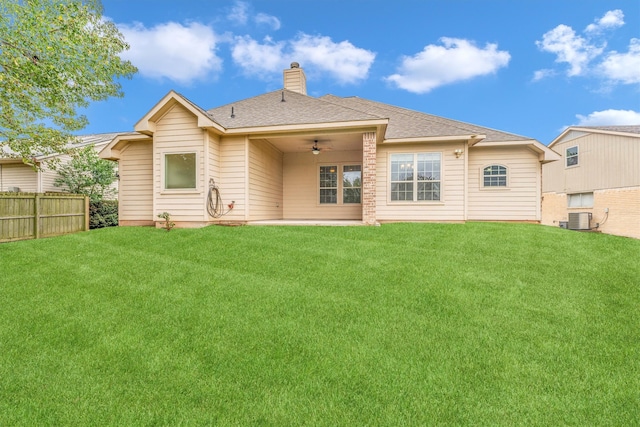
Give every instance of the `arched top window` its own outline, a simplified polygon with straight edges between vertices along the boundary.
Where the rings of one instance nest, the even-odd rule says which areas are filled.
[[[507,187],[507,167],[500,165],[488,165],[483,170],[483,187]]]

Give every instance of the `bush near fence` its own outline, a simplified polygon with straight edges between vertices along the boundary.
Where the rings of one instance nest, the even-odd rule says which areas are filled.
[[[89,223],[90,229],[102,228],[105,227],[118,226],[118,200],[101,200],[103,201],[90,202],[90,216]]]

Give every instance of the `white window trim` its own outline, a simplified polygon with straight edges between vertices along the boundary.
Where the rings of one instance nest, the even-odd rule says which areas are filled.
[[[486,164],[481,167],[479,171],[479,177],[480,189],[484,191],[503,191],[510,190],[510,168],[504,164],[496,163],[489,163],[491,164]],[[491,166],[500,166],[506,168],[506,186],[484,186],[484,169]]]
[[[410,206],[423,205],[444,205],[445,199],[444,181],[445,173],[445,157],[443,151],[421,151],[396,151],[388,153],[387,166],[387,175],[386,179],[387,193],[387,203],[391,205],[406,205]],[[391,196],[392,192],[391,188],[392,184],[391,177],[391,164],[393,155],[414,155],[414,165],[415,165],[417,154],[440,154],[440,200],[392,200]],[[417,179],[413,181],[417,184]],[[414,193],[415,196],[418,193]]]
[[[160,176],[160,194],[197,194],[201,193],[201,188],[198,176],[200,169],[199,165],[200,155],[197,151],[189,151],[182,150],[178,151],[164,151],[160,152]],[[195,176],[196,188],[187,188],[169,189],[165,188],[166,183],[165,179],[166,175],[166,155],[175,155],[178,154],[195,154]]]
[[[571,168],[578,167],[580,164],[580,158],[579,156],[580,152],[579,147],[578,145],[574,145],[569,147],[568,146],[565,150],[564,155],[565,168]],[[569,158],[566,154],[568,150],[572,149],[573,148],[577,149],[576,150],[576,155],[570,157],[574,157],[577,159],[577,163],[573,165],[567,165],[567,162]]]
[[[318,163],[316,169],[316,205],[319,207],[351,206],[362,206],[362,187],[360,187],[361,193],[361,199],[360,203],[344,203],[343,186],[343,180],[344,166],[360,166],[361,170],[361,183],[362,181],[362,163],[354,162],[350,162],[336,162]],[[320,203],[320,167],[336,166],[338,175],[337,178],[337,203]]]
[[[567,194],[567,209],[582,209],[580,210],[589,209],[593,209],[595,204],[595,193],[593,192],[581,192],[579,193],[573,193]],[[581,206],[569,206],[569,200],[571,196],[580,196],[581,201]],[[583,199],[585,198],[582,196],[586,194],[590,194],[591,196],[592,201],[591,206],[585,206],[582,202]]]

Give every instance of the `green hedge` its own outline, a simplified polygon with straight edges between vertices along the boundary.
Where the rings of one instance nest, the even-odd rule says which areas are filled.
[[[102,200],[104,201],[92,202],[90,204],[90,217],[89,221],[90,229],[94,229],[106,227],[117,226],[118,224],[118,201],[114,200]]]

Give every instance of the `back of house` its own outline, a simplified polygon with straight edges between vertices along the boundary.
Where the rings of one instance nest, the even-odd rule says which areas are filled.
[[[284,88],[208,110],[203,109],[172,90],[135,124],[135,133],[116,136],[101,153],[101,157],[119,162],[120,184],[120,225],[158,225],[162,212],[168,212],[177,226],[190,227],[218,223],[253,223],[263,221],[312,220],[342,220],[371,225],[391,221],[441,221],[461,222],[472,220],[540,222],[542,164],[559,159],[557,154],[534,139],[356,97],[321,96],[316,98],[306,94],[306,75],[296,62],[283,72]]]

